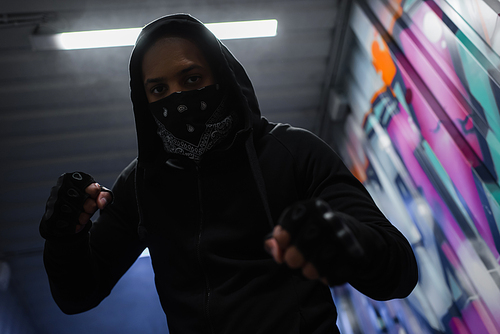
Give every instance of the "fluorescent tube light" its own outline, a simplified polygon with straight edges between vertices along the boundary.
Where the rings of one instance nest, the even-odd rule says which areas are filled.
[[[228,39],[259,38],[260,37],[271,37],[276,36],[278,20],[272,19],[270,20],[242,21],[238,22],[231,22],[217,23],[205,24],[210,31],[221,40]]]
[[[57,48],[65,50],[80,49],[97,48],[110,47],[127,46],[134,45],[137,38],[142,28],[129,28],[127,29],[119,29],[101,30],[72,32],[67,32],[55,35],[55,41]]]
[[[126,29],[96,30],[92,31],[68,32],[52,35],[36,35],[32,36],[33,45],[35,49],[61,49],[66,50],[96,48],[126,46],[133,46],[142,28],[128,28]],[[277,32],[277,20],[272,19],[268,20],[242,21],[235,22],[209,23],[205,26],[215,34],[220,40],[249,38],[270,37],[276,36]]]

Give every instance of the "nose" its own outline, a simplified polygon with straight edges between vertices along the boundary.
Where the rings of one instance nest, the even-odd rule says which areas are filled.
[[[169,88],[168,95],[170,95],[174,93],[184,91],[186,90],[184,86],[183,88],[182,85],[178,84],[172,84],[168,86],[170,87]]]

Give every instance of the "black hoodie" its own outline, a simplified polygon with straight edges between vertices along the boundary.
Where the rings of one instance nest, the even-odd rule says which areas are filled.
[[[286,208],[300,200],[322,197],[336,213],[341,214],[367,254],[366,265],[355,269],[347,279],[350,284],[369,297],[380,300],[406,297],[414,288],[417,278],[416,262],[410,246],[404,237],[380,212],[365,189],[351,174],[330,147],[310,132],[286,125],[269,123],[261,114],[252,85],[242,66],[224,45],[208,31],[202,23],[188,15],[179,14],[161,18],[146,26],[139,37],[130,60],[130,84],[138,137],[138,157],[119,176],[113,188],[114,202],[102,211],[89,233],[84,232],[66,240],[46,240],[44,259],[54,298],[63,311],[70,314],[82,312],[98,305],[147,246],[150,250],[157,290],[172,333],[335,333],[337,313],[328,287],[319,281],[307,280],[298,272],[276,264],[263,248],[263,239]],[[196,43],[210,63],[218,81],[229,89],[231,107],[238,114],[239,126],[225,144],[204,154],[199,162],[165,152],[147,103],[142,81],[141,62],[145,51],[158,37],[167,33],[188,38]],[[83,287],[75,282],[87,281]]]

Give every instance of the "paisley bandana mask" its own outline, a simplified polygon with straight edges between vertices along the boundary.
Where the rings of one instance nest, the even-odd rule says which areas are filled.
[[[163,142],[165,150],[169,153],[179,154],[199,162],[201,156],[227,137],[234,123],[234,117],[230,115],[227,106],[227,94],[217,83],[197,90],[178,92],[172,94],[162,99],[149,104],[149,109],[153,115],[158,127],[158,134]]]

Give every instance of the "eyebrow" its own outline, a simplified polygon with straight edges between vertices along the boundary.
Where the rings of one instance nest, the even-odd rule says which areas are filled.
[[[202,66],[197,64],[194,64],[178,72],[177,75],[181,75],[189,72],[193,70],[198,68],[202,68]],[[164,81],[166,79],[163,77],[158,77],[156,78],[148,78],[144,83],[145,86],[151,83],[156,83]]]

